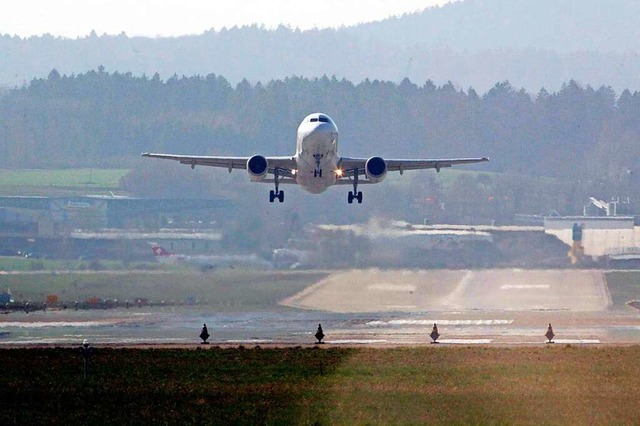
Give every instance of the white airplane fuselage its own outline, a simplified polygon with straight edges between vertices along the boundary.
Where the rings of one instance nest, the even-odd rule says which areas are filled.
[[[295,158],[297,165],[295,177],[298,185],[308,192],[316,194],[324,192],[328,188],[336,183],[339,157],[337,152],[339,135],[337,127],[331,118],[324,114],[315,113],[308,116],[301,123],[297,131],[297,141]]]

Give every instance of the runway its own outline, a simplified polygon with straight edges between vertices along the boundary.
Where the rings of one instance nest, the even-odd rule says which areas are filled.
[[[315,309],[333,312],[411,312],[430,311],[440,312],[477,310],[522,311],[540,310],[553,311],[592,312],[605,310],[611,303],[602,271],[590,270],[524,270],[511,269],[505,270],[461,271],[390,271],[370,270],[335,273],[303,292],[284,301],[284,305],[305,309]]]
[[[432,326],[437,323],[442,345],[501,345],[544,344],[547,327],[550,322],[556,334],[555,342],[566,344],[640,344],[640,311],[626,305],[618,290],[613,299],[605,273],[600,270],[531,270],[513,269],[479,270],[368,270],[332,271],[317,282],[310,282],[306,289],[266,308],[257,310],[217,311],[208,305],[151,307],[124,309],[30,312],[16,312],[0,317],[0,331],[10,334],[0,339],[0,347],[15,345],[77,345],[85,338],[96,344],[123,345],[158,344],[183,345],[198,344],[200,328],[207,323],[212,343],[226,345],[296,345],[313,344],[316,325],[322,324],[328,344],[385,346],[394,345],[428,345]]]
[[[640,316],[637,310],[613,306],[608,286],[602,270],[537,270],[501,269],[472,271],[389,271],[375,270],[342,272],[333,274],[306,290],[284,301],[287,306],[329,312],[370,314],[371,320],[334,331],[342,342],[351,336],[355,339],[384,340],[388,343],[420,344],[430,342],[429,334],[436,323],[444,344],[539,344],[544,342],[547,325],[552,324],[559,342],[581,344],[618,343],[640,343]]]

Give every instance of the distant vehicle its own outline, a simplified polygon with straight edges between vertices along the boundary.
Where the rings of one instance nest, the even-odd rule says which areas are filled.
[[[272,258],[274,267],[280,269],[299,269],[310,268],[314,266],[312,259],[313,259],[312,252],[307,250],[302,250],[283,248],[275,249],[274,248]]]
[[[274,265],[254,254],[250,255],[194,255],[176,254],[169,252],[159,245],[153,244],[152,249],[156,259],[160,262],[177,264],[180,263],[190,264],[198,267],[203,270],[226,268],[263,269],[272,269]]]
[[[248,157],[198,156],[146,153],[141,156],[178,161],[189,165],[193,168],[198,165],[226,168],[230,172],[234,169],[247,170],[251,181],[273,183],[276,189],[270,191],[270,203],[277,199],[281,204],[284,200],[284,191],[279,189],[279,184],[297,184],[306,191],[315,194],[323,193],[328,187],[335,185],[353,185],[353,191],[348,192],[348,204],[356,200],[362,204],[362,192],[358,191],[358,183],[371,184],[383,181],[389,171],[398,171],[401,175],[405,170],[424,169],[441,169],[457,164],[465,164],[489,161],[487,158],[427,159],[392,159],[386,160],[379,156],[373,156],[369,158],[356,158],[342,157],[338,155],[338,130],[336,124],[327,114],[314,113],[307,116],[298,127],[296,153],[292,156],[266,157],[259,154]],[[360,176],[364,176],[365,180],[360,181]],[[273,179],[267,177],[271,173]]]
[[[42,253],[36,252],[21,251],[17,251],[16,255],[21,257],[35,259],[47,259],[50,257],[47,255]]]

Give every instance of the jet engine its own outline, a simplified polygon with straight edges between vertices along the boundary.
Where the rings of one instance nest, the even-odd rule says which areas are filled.
[[[368,159],[365,164],[365,171],[367,179],[375,183],[383,181],[386,176],[387,172],[387,164],[385,160],[380,157],[375,156]]]
[[[266,176],[268,172],[268,163],[267,159],[263,156],[259,155],[254,155],[248,159],[247,164],[247,171],[250,177],[251,181],[259,181],[263,180]]]

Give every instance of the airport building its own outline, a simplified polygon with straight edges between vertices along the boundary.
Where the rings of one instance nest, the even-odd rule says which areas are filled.
[[[589,257],[593,260],[600,260],[605,261],[640,260],[640,227],[636,226],[634,217],[628,216],[566,216],[562,217],[546,217],[544,223],[545,232],[556,237],[568,245],[573,246],[576,240],[573,232],[574,226],[579,226],[581,230],[580,244],[584,255]]]
[[[221,233],[211,230],[211,226],[194,226],[189,229],[166,229],[167,217],[177,214],[187,215],[193,211],[214,217],[222,210],[229,208],[231,204],[227,200],[171,199],[141,199],[125,197],[97,196],[78,197],[0,197],[0,254],[13,255],[18,252],[35,257],[78,258],[84,257],[126,259],[147,259],[151,257],[149,243],[163,244],[169,250],[188,254],[207,253],[220,249]]]
[[[437,268],[459,268],[505,266],[531,267],[535,266],[554,267],[568,265],[567,252],[570,247],[554,236],[545,233],[543,227],[535,226],[476,226],[454,225],[414,225],[403,222],[395,222],[382,225],[375,223],[339,226],[329,225],[318,226],[318,234],[338,232],[365,239],[368,247],[368,266],[386,267]]]

